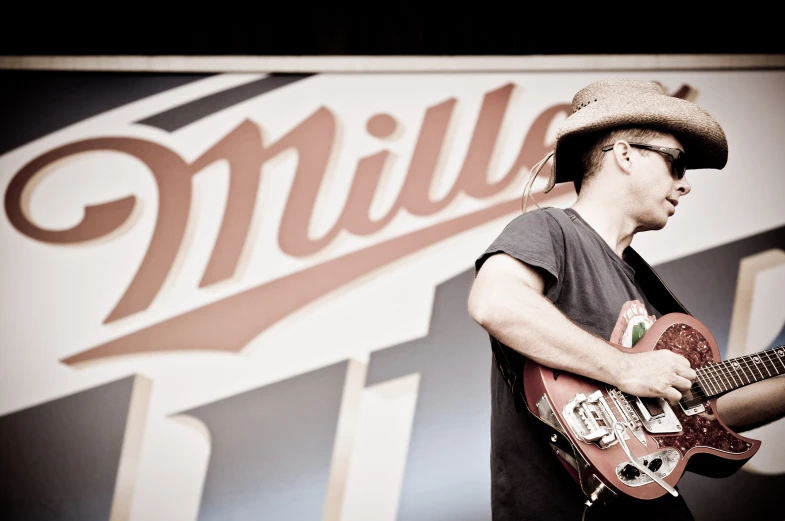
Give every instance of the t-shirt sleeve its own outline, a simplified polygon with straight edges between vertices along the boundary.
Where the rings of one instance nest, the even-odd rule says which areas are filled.
[[[478,273],[485,261],[491,256],[498,253],[505,253],[530,266],[544,270],[546,274],[546,294],[551,289],[557,288],[562,278],[565,253],[563,232],[556,219],[547,213],[546,209],[537,209],[518,216],[510,222],[486,250],[475,262],[475,273]]]

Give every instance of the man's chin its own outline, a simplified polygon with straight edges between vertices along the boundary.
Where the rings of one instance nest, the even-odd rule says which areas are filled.
[[[662,220],[656,220],[658,221],[653,220],[646,223],[643,227],[643,231],[655,231],[663,229],[666,225],[668,221],[667,217],[666,219]]]

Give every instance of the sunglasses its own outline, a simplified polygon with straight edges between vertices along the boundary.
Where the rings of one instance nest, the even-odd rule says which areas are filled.
[[[628,142],[629,145],[633,147],[655,151],[670,158],[671,172],[673,176],[680,180],[683,178],[686,172],[686,153],[679,149],[640,143],[636,143]],[[613,143],[602,148],[603,153],[609,151],[614,147]]]

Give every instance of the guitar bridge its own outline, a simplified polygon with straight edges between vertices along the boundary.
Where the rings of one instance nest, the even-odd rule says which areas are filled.
[[[600,389],[588,395],[579,393],[565,405],[562,412],[566,421],[576,438],[586,443],[592,443],[603,449],[609,447],[618,442],[613,430],[613,426],[616,420]]]

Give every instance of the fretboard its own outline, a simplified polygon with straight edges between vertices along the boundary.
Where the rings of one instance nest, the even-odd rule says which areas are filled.
[[[785,374],[785,345],[775,348],[717,363],[710,364],[696,369],[698,376],[694,386],[699,386],[704,398],[710,398],[747,385],[773,377]]]

